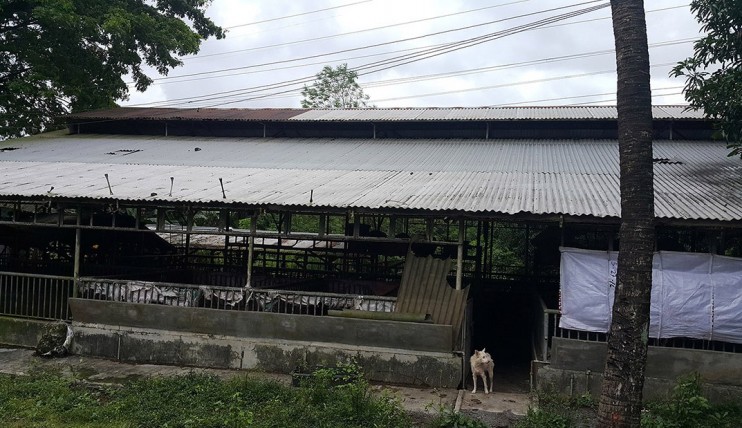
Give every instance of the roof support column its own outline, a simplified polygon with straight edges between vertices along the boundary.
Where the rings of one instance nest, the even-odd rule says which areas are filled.
[[[194,221],[194,210],[189,206],[187,210],[186,221],[185,249],[185,263],[187,269],[190,265],[190,253],[191,251],[190,246],[192,229]]]
[[[253,213],[251,217],[250,230],[250,235],[248,241],[248,256],[247,261],[246,284],[246,288],[251,288],[252,273],[252,269],[254,253],[254,243],[256,232],[257,218],[257,214]]]
[[[81,250],[81,230],[80,226],[81,222],[81,210],[78,205],[76,212],[75,244],[74,252],[73,273],[73,286],[72,297],[74,298],[78,297],[79,281],[80,266]]]
[[[456,282],[456,290],[462,290],[463,274],[463,267],[464,245],[465,221],[460,218],[459,223],[458,240],[457,259]]]

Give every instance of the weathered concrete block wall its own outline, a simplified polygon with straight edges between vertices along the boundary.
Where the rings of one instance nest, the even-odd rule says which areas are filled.
[[[43,328],[51,322],[28,319],[5,317],[0,317],[0,343],[8,345],[35,348],[39,341],[43,332]]]
[[[363,346],[399,348],[417,351],[452,352],[452,326],[444,325],[393,321],[283,314],[258,312],[217,310],[202,308],[191,308],[78,299],[69,299],[74,321],[143,328],[155,328],[162,330],[265,339],[293,340],[334,343]]]
[[[299,365],[329,365],[354,359],[361,365],[370,380],[445,387],[458,387],[462,377],[462,359],[451,351],[451,326],[399,322],[228,311],[71,299],[70,304],[74,320],[73,353],[103,357],[124,361],[258,370],[288,373]]]
[[[742,399],[742,355],[738,354],[690,349],[666,348],[650,346],[648,350],[644,397],[649,400],[665,398],[681,376],[698,373],[704,383],[708,397],[716,402]],[[538,388],[543,389],[551,388],[566,394],[578,394],[589,393],[593,395],[599,394],[607,351],[607,345],[603,343],[560,338],[553,338],[551,352],[551,364],[535,363],[533,367],[534,379]]]

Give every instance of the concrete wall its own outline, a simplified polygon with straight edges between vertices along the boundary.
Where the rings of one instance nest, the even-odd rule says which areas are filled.
[[[29,319],[5,317],[0,317],[0,343],[7,345],[35,348],[40,340],[44,327],[50,323],[49,321],[42,321]]]
[[[705,384],[705,388],[708,398],[716,402],[742,399],[742,355],[738,354],[690,349],[668,348],[650,346],[648,350],[644,397],[648,400],[666,398],[680,377],[694,373],[698,373]],[[575,395],[589,393],[595,396],[599,396],[607,350],[606,344],[602,343],[560,338],[553,338],[551,352],[551,364],[534,363],[532,368],[535,384],[539,389],[552,389],[563,393]]]
[[[96,356],[131,362],[173,364],[191,366],[248,369],[288,373],[300,364],[315,365],[330,365],[355,358],[371,381],[376,381],[444,387],[458,387],[462,377],[462,358],[451,351],[452,331],[450,326],[401,322],[230,311],[74,299],[70,299],[74,330],[73,353]]]

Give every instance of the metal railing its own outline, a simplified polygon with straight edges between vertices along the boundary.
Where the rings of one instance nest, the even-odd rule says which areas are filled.
[[[549,361],[549,351],[553,337],[594,342],[607,342],[607,333],[583,331],[558,327],[561,315],[559,310],[547,308],[539,298],[541,305],[540,317],[535,328],[533,349],[535,357],[540,357],[542,361]],[[693,349],[733,353],[742,353],[742,344],[682,337],[675,338],[649,338],[648,344],[651,346],[669,348]]]
[[[105,279],[101,278],[81,278],[79,282],[79,294],[80,298],[137,303],[168,305],[173,306],[280,313],[289,314],[326,315],[329,309],[355,309],[371,311],[392,312],[397,298],[391,297],[274,289],[243,288],[156,282]]]
[[[50,320],[69,320],[68,298],[72,296],[74,288],[74,279],[70,277],[8,272],[0,272],[0,315],[16,317],[31,318]]]
[[[549,352],[551,345],[551,338],[555,336],[558,325],[558,317],[560,313],[559,310],[549,309],[541,298],[536,296],[534,300],[536,306],[535,310],[536,318],[534,325],[532,340],[532,353],[534,359],[545,362],[549,361]]]

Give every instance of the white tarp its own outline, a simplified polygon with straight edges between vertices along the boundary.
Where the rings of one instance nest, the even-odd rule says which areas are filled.
[[[742,343],[742,259],[727,257],[704,253],[662,252],[654,253],[653,266],[653,282],[650,313],[650,336],[658,338],[686,337],[700,339]],[[617,252],[597,251],[561,247],[561,328],[606,333],[610,326],[616,278]]]

